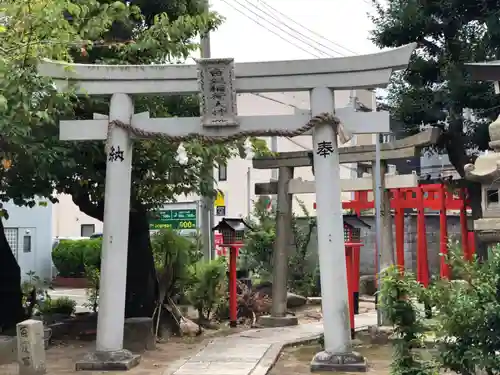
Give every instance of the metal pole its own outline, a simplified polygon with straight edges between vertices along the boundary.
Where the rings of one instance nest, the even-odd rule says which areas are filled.
[[[375,215],[376,241],[377,263],[377,290],[380,294],[380,276],[381,268],[382,236],[381,203],[382,192],[381,169],[380,133],[376,133],[375,146],[375,192]],[[382,323],[382,313],[381,309],[377,308],[377,320],[379,327]],[[375,92],[374,95],[373,106],[372,110],[376,112]]]
[[[248,217],[250,217],[252,213],[252,197],[251,186],[252,188],[251,179],[251,167],[248,167],[247,172],[247,195],[248,193],[247,202],[247,213]]]
[[[278,152],[278,141],[277,136],[272,136],[271,139],[271,152],[274,153]],[[271,180],[276,181],[278,180],[278,169],[272,169],[271,172]]]
[[[201,217],[202,225],[203,251],[205,262],[215,258],[215,248],[213,245],[212,232],[211,228],[213,227],[214,219],[214,212],[213,208],[214,204],[212,197],[203,197],[201,209],[202,213],[202,219]],[[210,33],[207,32],[201,36],[200,46],[201,58],[211,58],[210,39]],[[213,191],[214,187],[213,180],[214,179],[213,172],[213,165],[209,171],[209,186]],[[204,3],[205,11],[209,12],[209,0],[205,0]],[[211,159],[208,163],[212,164]]]

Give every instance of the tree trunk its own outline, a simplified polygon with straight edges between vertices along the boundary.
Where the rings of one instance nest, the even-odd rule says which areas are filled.
[[[129,220],[128,249],[126,302],[125,313],[127,317],[152,317],[156,305],[157,287],[156,273],[150,240],[147,212],[140,204],[135,204],[131,209]],[[84,213],[99,220],[103,221],[104,207],[104,203],[100,202],[96,205],[91,202],[88,195],[85,191],[73,192],[73,201],[80,209]]]
[[[3,308],[0,309],[0,332],[4,332],[15,328],[16,324],[24,319],[24,312],[22,304],[21,275],[21,271],[5,235],[3,223],[0,218],[0,298]]]
[[[130,215],[128,245],[127,280],[126,303],[126,317],[152,317],[156,304],[158,286],[149,231],[149,224],[146,211],[141,207],[138,209],[132,209]]]

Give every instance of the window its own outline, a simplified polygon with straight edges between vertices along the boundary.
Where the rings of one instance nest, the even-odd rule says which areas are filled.
[[[499,202],[499,190],[495,189],[489,189],[486,191],[487,197],[487,203],[493,203],[498,204]]]
[[[393,134],[380,134],[380,142],[383,143],[389,143],[394,140],[394,138]]]
[[[29,235],[25,235],[23,238],[23,253],[30,253],[31,251],[31,236]]]
[[[4,228],[5,235],[7,240],[16,259],[18,259],[18,237],[19,233],[18,232],[18,228]]]
[[[93,234],[95,233],[95,225],[93,224],[81,224],[81,237],[89,237]]]
[[[220,164],[218,168],[218,180],[221,181],[226,181],[227,179],[227,165],[224,164]]]

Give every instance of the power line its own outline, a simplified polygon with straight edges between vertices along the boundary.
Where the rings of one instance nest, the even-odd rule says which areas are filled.
[[[285,14],[273,7],[263,0],[256,0],[260,3],[265,7],[277,13],[286,19],[304,29],[314,35],[326,41],[351,53],[358,54],[360,53],[358,53],[346,47],[345,47],[338,43],[327,38],[311,29],[308,28],[302,24],[301,24]]]
[[[246,3],[253,8],[256,9],[269,17],[293,32],[298,34],[302,37],[307,39],[313,43],[315,43],[324,48],[328,51],[327,54],[332,52],[341,56],[345,56],[345,54],[326,45],[302,33],[296,29],[289,25],[285,23],[271,13],[258,7],[254,4],[248,0],[242,0]],[[308,29],[303,26],[299,24],[295,21],[290,19],[291,21],[308,30]],[[277,13],[283,14],[277,11],[273,8],[270,8]]]
[[[278,33],[270,29],[255,19],[251,17],[243,11],[231,4],[226,0],[221,0],[226,4],[255,23],[277,36],[288,43],[291,44],[305,52],[319,58],[323,57],[313,53],[298,45],[292,41],[287,39]],[[276,28],[296,40],[319,52],[319,53],[326,54],[325,52],[308,42],[302,40],[291,34],[282,28],[275,25],[271,22],[239,2],[234,0],[236,3],[256,16],[267,22],[272,26]]]

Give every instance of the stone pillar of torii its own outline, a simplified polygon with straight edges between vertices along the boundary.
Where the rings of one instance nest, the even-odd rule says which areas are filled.
[[[234,64],[233,59],[200,59],[193,65],[90,65],[43,61],[39,66],[39,74],[52,78],[59,90],[65,90],[74,83],[81,95],[107,95],[111,96],[109,119],[60,121],[60,139],[70,141],[101,140],[106,142],[107,155],[103,241],[96,351],[77,364],[79,369],[125,369],[137,364],[138,357],[123,349],[124,316],[132,157],[134,139],[145,138],[175,143],[197,139],[210,143],[220,143],[251,136],[294,136],[312,133],[318,209],[318,240],[321,275],[325,337],[325,351],[318,353],[311,364],[312,369],[357,370],[366,366],[364,358],[352,352],[349,321],[345,313],[348,303],[339,176],[339,157],[337,135],[343,143],[348,140],[350,133],[385,133],[389,131],[389,115],[383,112],[372,113],[367,121],[366,113],[335,113],[333,90],[386,87],[393,71],[406,68],[415,44],[375,54],[340,58],[248,63]],[[310,91],[312,114],[273,116],[237,116],[236,93],[255,92],[288,92],[293,91]],[[144,115],[134,115],[133,94],[200,95],[200,117],[182,118],[150,118]]]
[[[265,324],[277,325],[276,320],[285,319],[286,315],[286,286],[289,250],[294,241],[291,237],[292,215],[291,199],[293,194],[311,194],[316,193],[317,181],[305,181],[300,178],[293,178],[293,169],[301,167],[312,166],[311,157],[311,151],[300,151],[296,152],[283,152],[268,156],[261,156],[253,158],[253,168],[258,169],[279,169],[278,182],[260,183],[255,184],[255,195],[278,195],[276,239],[273,262],[273,307],[270,316],[260,320]],[[385,168],[382,168],[383,175],[382,182],[382,187],[385,193],[381,202],[383,222],[381,230],[382,234],[382,245],[380,261],[382,269],[391,264],[394,252],[392,232],[393,230],[390,206],[387,193],[390,189],[403,188],[409,188],[418,186],[418,178],[416,174],[398,175],[385,174]],[[385,165],[388,160],[395,159],[406,159],[420,155],[422,148],[435,144],[440,136],[440,129],[432,128],[421,133],[381,145],[381,164]],[[339,148],[340,163],[374,162],[375,156],[375,145],[359,145]],[[365,191],[374,189],[374,181],[373,176],[352,179],[340,179],[340,188],[342,192]],[[288,321],[294,321],[293,317],[289,317]],[[367,112],[368,116],[374,112]]]

